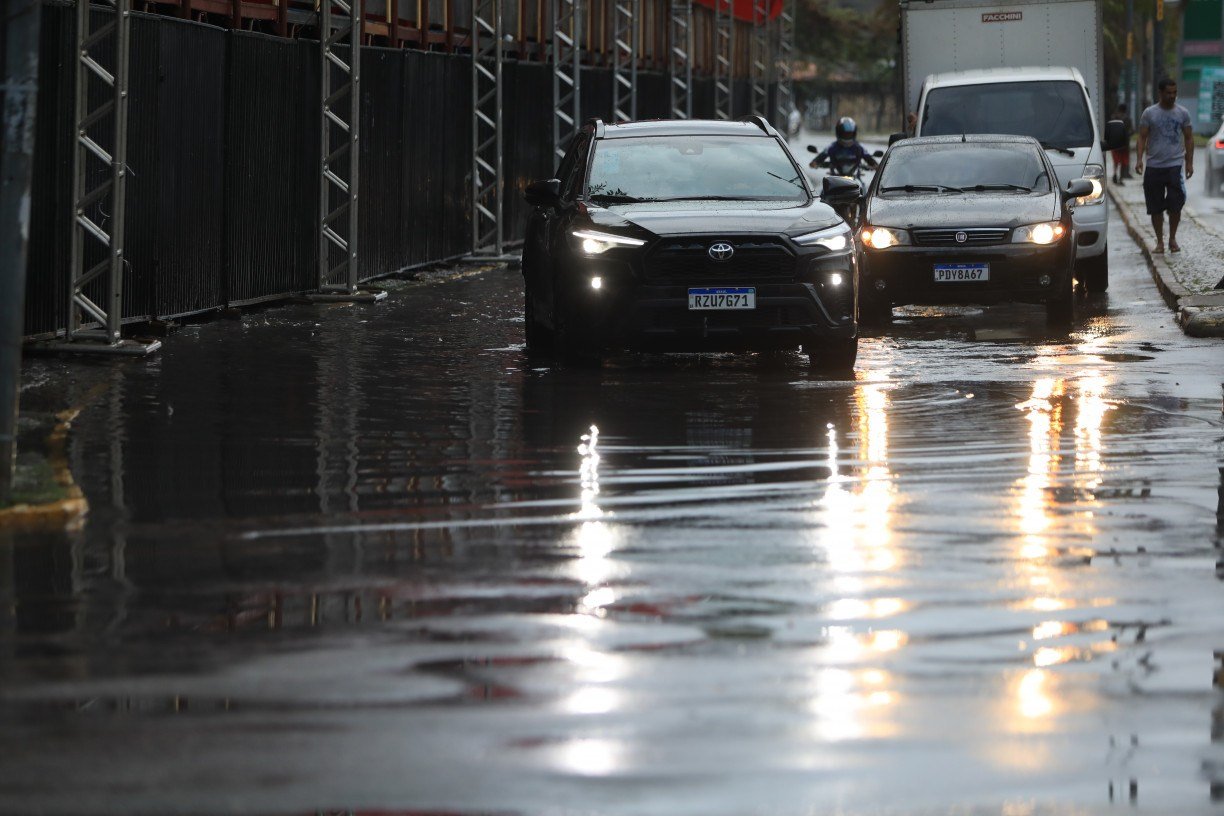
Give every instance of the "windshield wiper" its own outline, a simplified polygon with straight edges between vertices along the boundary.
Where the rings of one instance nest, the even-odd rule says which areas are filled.
[[[1052,144],[1044,141],[1040,143],[1040,144],[1043,149],[1048,150],[1054,150],[1069,156],[1073,157],[1076,155],[1074,151],[1066,147]]]
[[[801,190],[804,189],[801,179],[797,176],[787,179],[782,176],[769,171],[766,171],[768,175],[800,188]]]
[[[739,201],[760,200],[755,198],[746,196],[722,196],[710,195],[708,196],[682,196],[652,199],[650,201],[666,202],[685,201]]]
[[[929,191],[938,192],[964,192],[963,188],[937,184],[929,185],[910,185],[893,186],[881,187],[880,192],[902,191],[911,192],[925,192]]]
[[[637,203],[656,200],[652,199],[641,198],[622,194],[592,194],[587,199],[596,203]]]
[[[992,184],[979,184],[967,189],[975,191],[1004,190],[1013,190],[1027,192],[1032,192],[1033,188],[1015,184],[1003,183],[994,183]]]

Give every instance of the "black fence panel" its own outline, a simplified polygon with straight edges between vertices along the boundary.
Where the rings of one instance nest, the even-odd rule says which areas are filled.
[[[467,253],[471,248],[471,105],[470,62],[469,58],[405,51],[403,75],[398,93],[402,95],[403,153],[395,160],[399,162],[400,194],[403,200],[401,229],[403,261],[396,268],[418,265]]]
[[[157,26],[159,53],[157,71],[155,148],[147,166],[155,173],[155,187],[142,182],[143,209],[148,211],[154,247],[151,302],[154,315],[165,319],[218,307],[223,302],[224,238],[224,202],[226,57],[228,33],[220,28],[192,23]]]
[[[73,10],[69,7],[46,5],[42,10],[40,45],[39,83],[37,104],[30,229],[28,248],[24,335],[45,335],[64,327],[66,310],[72,183],[73,74],[72,69],[74,27]]]
[[[130,27],[129,77],[126,202],[123,243],[125,259],[122,282],[123,294],[122,317],[127,320],[146,320],[153,316],[153,285],[156,272],[156,244],[160,211],[157,195],[159,156],[157,138],[161,117],[159,112],[160,32],[164,28],[159,17],[132,14]],[[108,117],[106,124],[108,138],[111,125]],[[109,138],[101,144],[110,144]]]
[[[365,278],[402,268],[405,264],[402,232],[410,227],[402,216],[404,200],[399,164],[406,158],[403,149],[403,93],[404,53],[397,50],[368,48],[363,50],[361,72],[361,110],[359,164],[359,274]]]
[[[242,32],[230,32],[225,121],[225,302],[232,304],[249,303],[317,288],[316,214],[318,209],[318,169],[320,160],[318,44]]]
[[[637,116],[638,120],[655,119],[666,119],[671,118],[670,98],[670,78],[668,74],[655,72],[638,72],[638,89]]]
[[[503,120],[504,188],[503,195],[504,239],[508,242],[521,240],[525,236],[526,222],[531,210],[523,198],[523,191],[530,182],[551,177],[557,164],[553,150],[553,136],[552,73],[549,67],[539,63],[516,62],[503,67]]]

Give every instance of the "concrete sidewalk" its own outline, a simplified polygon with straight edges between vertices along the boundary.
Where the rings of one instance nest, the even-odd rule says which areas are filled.
[[[1109,191],[1115,207],[1146,259],[1153,277],[1166,302],[1175,310],[1178,322],[1187,335],[1195,337],[1224,337],[1224,290],[1214,288],[1224,274],[1224,229],[1209,219],[1203,218],[1189,205],[1183,210],[1178,232],[1179,253],[1154,254],[1155,236],[1145,207],[1141,178],[1134,178],[1121,185],[1109,184]]]

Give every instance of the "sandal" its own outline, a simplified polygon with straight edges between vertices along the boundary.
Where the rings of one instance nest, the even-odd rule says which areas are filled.
[[[1172,253],[1179,253],[1181,250],[1179,245],[1173,242],[1170,242],[1169,247],[1169,251]]]
[[[1154,254],[1164,254],[1164,248],[1162,244],[1157,244],[1153,251]]]

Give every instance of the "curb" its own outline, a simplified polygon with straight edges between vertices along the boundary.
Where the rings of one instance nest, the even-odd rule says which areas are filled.
[[[1175,320],[1186,335],[1198,338],[1224,337],[1224,308],[1181,305],[1183,299],[1194,297],[1173,275],[1166,264],[1157,262],[1143,235],[1139,230],[1135,222],[1136,217],[1128,204],[1120,199],[1110,187],[1109,194],[1115,209],[1122,219],[1129,235],[1139,247],[1159,292],[1166,303],[1175,313]],[[1190,218],[1197,228],[1214,237],[1215,233],[1205,227],[1191,211]]]

